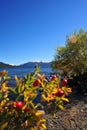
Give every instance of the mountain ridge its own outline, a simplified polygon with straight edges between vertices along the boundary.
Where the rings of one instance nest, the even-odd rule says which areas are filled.
[[[51,62],[46,62],[40,61],[42,62],[35,62],[37,61],[34,62],[30,61],[19,65],[12,65],[2,62],[0,62],[0,68],[10,68],[17,67],[30,68],[34,68],[36,64],[37,65],[40,66],[42,68],[47,68],[51,67]]]
[[[15,66],[2,62],[0,62],[0,68],[11,68]]]
[[[33,62],[32,61],[19,65],[20,67],[24,67],[28,68],[26,67],[32,68],[33,67],[34,69],[35,65],[37,65],[41,67],[47,68],[51,66],[51,62],[41,62],[43,61],[39,62]]]

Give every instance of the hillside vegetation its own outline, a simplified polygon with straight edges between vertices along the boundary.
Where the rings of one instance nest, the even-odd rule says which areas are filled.
[[[0,68],[7,68],[14,67],[14,66],[1,62],[0,63]]]

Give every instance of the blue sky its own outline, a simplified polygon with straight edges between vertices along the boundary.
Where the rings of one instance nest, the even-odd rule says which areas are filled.
[[[87,0],[0,0],[0,61],[11,64],[19,65],[20,64],[25,63],[29,61],[51,61],[54,59],[55,51],[58,46],[64,46],[65,44],[66,36],[72,34],[74,30],[78,30],[82,28],[87,31]]]

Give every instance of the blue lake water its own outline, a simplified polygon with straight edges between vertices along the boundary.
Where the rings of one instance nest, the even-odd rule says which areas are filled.
[[[5,70],[7,71],[9,76],[14,77],[14,75],[17,75],[18,77],[22,77],[26,75],[31,72],[34,72],[35,69],[33,68],[0,68],[0,71]],[[50,76],[48,75],[53,72],[51,68],[40,68],[40,73],[42,73],[46,75],[46,76]]]
[[[35,68],[23,68],[19,67],[21,68],[0,68],[0,71],[5,70],[8,72],[8,76],[12,77],[11,78],[9,81],[9,86],[14,87],[15,85],[14,75],[17,75],[19,77],[23,77],[29,73],[34,72]],[[50,77],[50,74],[53,73],[53,72],[51,68],[40,68],[40,73],[45,74],[46,77]]]
[[[5,70],[9,73],[8,74],[11,78],[9,81],[9,86],[14,88],[15,86],[14,74],[15,75],[17,75],[19,77],[23,77],[29,73],[34,72],[35,69],[33,68],[0,68],[0,71]],[[40,73],[45,74],[46,77],[50,77],[50,74],[53,73],[52,69],[50,68],[40,68]],[[34,100],[35,103],[39,102],[41,97],[40,93],[41,92],[37,91],[38,95],[37,96]],[[14,96],[10,95],[9,96],[10,98],[14,98]]]

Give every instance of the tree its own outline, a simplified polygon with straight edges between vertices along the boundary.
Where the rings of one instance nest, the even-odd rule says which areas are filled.
[[[64,71],[64,73],[71,75],[79,75],[84,73],[87,72],[87,32],[83,31],[85,30],[81,30],[78,32],[74,32],[72,35],[68,36],[67,35],[65,46],[63,47],[58,47],[56,51],[55,57],[54,58],[54,62],[53,60],[51,65],[53,70],[57,70],[60,69]]]

